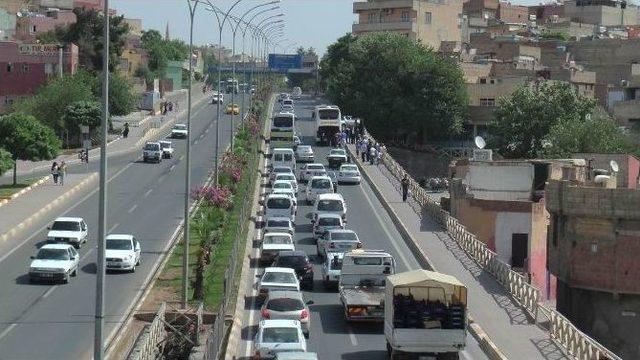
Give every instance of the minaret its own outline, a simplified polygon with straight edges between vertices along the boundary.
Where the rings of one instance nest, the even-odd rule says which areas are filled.
[[[165,40],[170,40],[169,31],[169,22],[167,22],[165,32]]]

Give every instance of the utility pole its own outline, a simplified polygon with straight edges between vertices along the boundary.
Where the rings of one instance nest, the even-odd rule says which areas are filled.
[[[107,185],[106,181],[107,171],[107,140],[109,109],[108,94],[109,96],[109,49],[110,39],[109,28],[110,24],[109,13],[109,0],[104,0],[103,21],[103,59],[102,109],[101,130],[101,135],[99,187],[99,221],[97,243],[97,271],[96,290],[94,344],[94,360],[102,360],[104,357],[104,346],[103,341],[104,319],[105,253],[106,222],[107,220]]]

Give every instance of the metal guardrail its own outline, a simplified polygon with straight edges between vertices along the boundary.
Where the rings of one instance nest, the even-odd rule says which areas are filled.
[[[548,315],[550,322],[549,337],[555,342],[568,354],[576,359],[583,360],[621,360],[618,356],[579,330],[567,319],[554,309],[549,309],[540,303],[540,290],[528,283],[525,277],[515,271],[506,263],[499,259],[496,253],[491,250],[463,225],[446,211],[434,200],[426,192],[395,159],[386,152],[380,161],[399,182],[406,175],[409,180],[409,193],[422,208],[446,230],[454,241],[484,270],[493,275],[523,309],[537,322],[539,309]],[[375,138],[365,131],[365,136],[376,142]]]

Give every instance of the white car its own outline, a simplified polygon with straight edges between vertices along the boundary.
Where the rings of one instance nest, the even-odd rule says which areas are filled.
[[[299,182],[306,182],[310,180],[314,176],[322,176],[327,175],[326,169],[323,164],[317,163],[306,164],[302,165],[298,176]]]
[[[282,190],[289,190],[295,192],[295,190],[293,186],[290,181],[284,180],[275,180],[272,185],[271,187],[271,191]]]
[[[173,157],[174,149],[172,145],[171,141],[168,141],[164,140],[159,142],[161,146],[163,159],[164,158],[169,158],[169,159]]]
[[[276,256],[282,251],[294,251],[295,247],[292,234],[291,233],[277,232],[270,232],[263,235],[260,247],[260,261],[264,264],[271,264]]]
[[[297,198],[296,194],[292,188],[287,189],[283,188],[275,188],[277,189],[272,189],[271,194],[282,194],[286,195],[293,201],[294,213],[296,216],[298,207]]]
[[[291,352],[283,352],[277,353],[275,360],[318,360],[317,354],[313,352],[308,352],[295,351]]]
[[[31,257],[33,260],[30,265],[29,272],[29,279],[31,282],[44,281],[60,281],[67,284],[71,276],[76,276],[79,264],[79,255],[74,247],[68,244],[46,244],[39,249],[36,256]]]
[[[76,248],[80,248],[82,244],[87,242],[88,234],[88,226],[82,218],[78,217],[60,217],[55,219],[51,226],[48,227],[47,240],[49,242],[59,242],[73,244]]]
[[[280,174],[290,174],[295,176],[290,166],[276,166],[271,169],[269,181],[271,185],[275,181],[275,177]]]
[[[143,162],[154,161],[160,163],[163,157],[163,153],[162,148],[159,142],[147,142],[143,149]]]
[[[329,167],[333,168],[337,168],[348,160],[346,152],[344,149],[331,149],[329,153],[326,158],[328,163]]]
[[[212,99],[212,104],[222,104],[224,101],[224,95],[222,94],[214,93]]]
[[[270,291],[277,290],[285,290],[300,291],[300,285],[294,269],[290,268],[276,267],[266,267],[258,285],[258,298],[262,300],[266,298]]]
[[[293,291],[271,291],[261,308],[261,315],[262,319],[266,319],[277,320],[281,319],[296,320],[300,321],[302,330],[306,338],[308,338],[311,325],[310,313],[307,305],[313,304],[313,301],[304,301],[302,293]]]
[[[280,112],[285,112],[292,113],[294,112],[294,108],[293,105],[288,104],[286,105],[282,105],[280,108]]]
[[[324,287],[327,288],[331,286],[337,286],[340,278],[342,266],[342,260],[344,256],[344,252],[329,252],[326,257],[321,270],[321,274]]]
[[[105,258],[106,260],[106,269],[109,270],[126,271],[135,272],[135,268],[140,264],[141,256],[141,248],[140,244],[133,235],[123,234],[110,234],[105,238],[106,244]]]
[[[294,135],[293,137],[294,145],[295,146],[297,147],[298,146],[302,144],[302,142],[299,136]]]
[[[299,320],[261,320],[258,326],[258,330],[254,338],[253,345],[254,359],[275,359],[278,353],[295,351],[306,352],[307,348],[306,341],[301,328]]]
[[[295,155],[298,162],[311,162],[315,161],[315,157],[314,154],[312,147],[309,145],[299,145],[296,149]]]
[[[292,235],[295,233],[295,229],[293,223],[291,219],[287,217],[270,217],[266,219],[263,231],[264,234],[271,233],[287,233]]]
[[[357,166],[353,164],[344,164],[339,167],[337,178],[339,183],[347,183],[360,184],[361,180],[361,174]]]
[[[281,173],[276,175],[274,181],[289,181],[291,184],[293,188],[296,195],[298,194],[299,189],[297,180],[295,176],[291,173]]]
[[[174,138],[186,138],[188,134],[187,125],[185,124],[175,124],[172,129],[171,132],[171,137]]]
[[[336,193],[332,194],[322,194],[318,195],[316,202],[314,204],[314,208],[312,214],[312,223],[316,221],[316,220],[320,214],[329,213],[337,214],[341,216],[344,222],[346,220],[347,208],[346,203],[344,199],[341,194]]]
[[[355,232],[351,230],[341,229],[335,229],[325,232],[317,241],[317,255],[323,257],[330,252],[347,252],[356,249],[362,248],[362,244]]]
[[[321,213],[316,219],[313,224],[313,231],[312,229],[314,239],[318,239],[320,237],[326,232],[331,230],[340,229],[344,229],[345,225],[342,219],[341,215],[332,213]]]
[[[334,193],[334,189],[332,179],[328,176],[313,176],[307,184],[305,191],[305,197],[307,204],[311,205],[316,199],[319,194]]]

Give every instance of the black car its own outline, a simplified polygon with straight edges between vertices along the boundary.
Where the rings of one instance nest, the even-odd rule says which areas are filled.
[[[272,265],[272,266],[277,267],[292,268],[298,277],[301,287],[304,287],[310,290],[313,289],[313,280],[314,276],[313,265],[304,251],[281,251],[276,257]]]

